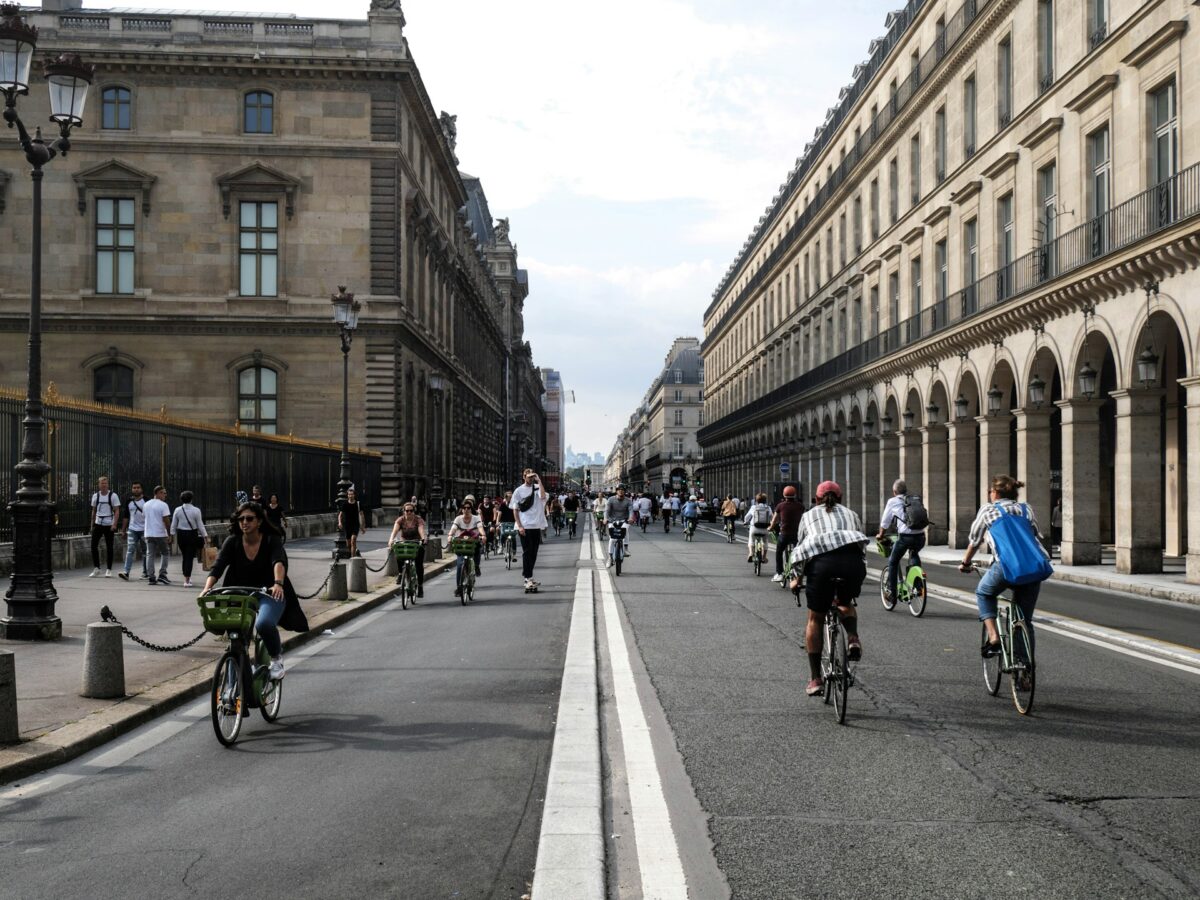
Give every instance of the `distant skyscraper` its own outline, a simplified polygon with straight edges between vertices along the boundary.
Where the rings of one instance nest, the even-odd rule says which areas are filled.
[[[543,396],[543,407],[545,414],[546,442],[546,455],[556,466],[558,470],[562,470],[566,461],[564,438],[565,427],[564,414],[565,400],[563,392],[561,375],[558,371],[550,368],[542,368],[541,373],[545,392]]]

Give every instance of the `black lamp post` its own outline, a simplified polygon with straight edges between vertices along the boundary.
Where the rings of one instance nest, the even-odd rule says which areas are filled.
[[[50,95],[51,121],[58,125],[60,136],[46,144],[38,127],[31,137],[16,111],[17,97],[28,93],[29,75],[38,32],[21,18],[18,5],[4,4],[0,6],[0,89],[5,99],[4,119],[10,128],[17,127],[20,145],[31,168],[33,207],[27,385],[21,462],[15,467],[21,481],[14,500],[9,506],[14,532],[13,563],[6,613],[0,620],[0,640],[56,640],[61,638],[62,622],[54,613],[57,599],[52,570],[54,511],[45,482],[51,468],[45,461],[43,408],[41,394],[41,251],[43,166],[60,153],[65,156],[70,148],[69,132],[81,124],[87,93],[95,71],[76,55],[63,55],[43,65]]]
[[[339,327],[343,360],[343,429],[342,452],[340,462],[337,501],[337,508],[340,514],[344,511],[348,490],[351,485],[351,473],[348,449],[348,360],[353,334],[357,327],[361,303],[355,300],[353,293],[347,293],[345,285],[338,285],[338,294],[332,295],[331,299],[334,309],[334,321]],[[343,530],[339,530],[336,540],[334,555],[336,559],[349,559],[349,549]]]

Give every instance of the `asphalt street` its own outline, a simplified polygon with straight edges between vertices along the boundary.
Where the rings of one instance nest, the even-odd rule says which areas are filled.
[[[212,732],[206,698],[45,776],[0,790],[0,864],[5,898],[227,897],[236,894],[287,898],[374,897],[518,898],[527,892],[533,869],[580,544],[552,539],[539,558],[540,594],[524,595],[518,570],[506,571],[501,561],[485,561],[474,604],[464,608],[453,595],[452,573],[428,582],[424,601],[406,611],[394,600],[334,635],[322,636],[289,658],[280,719],[270,726],[254,711],[234,749],[222,749]]]
[[[624,574],[614,581],[640,654],[707,822],[717,861],[735,897],[1192,897],[1200,893],[1200,787],[1197,676],[1047,632],[1039,636],[1037,705],[1031,718],[1017,715],[1006,684],[997,698],[984,692],[977,622],[972,611],[932,598],[923,619],[882,609],[874,582],[867,582],[859,611],[865,652],[851,696],[847,727],[837,726],[831,708],[803,694],[809,675],[802,644],[805,614],[791,595],[745,565],[745,548],[702,530],[691,545],[657,525],[646,535],[636,532]],[[1051,585],[1044,604],[1082,618],[1092,611],[1182,643],[1198,632],[1200,610]]]

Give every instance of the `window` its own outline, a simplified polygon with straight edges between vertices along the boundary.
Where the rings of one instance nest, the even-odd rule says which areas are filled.
[[[96,294],[121,294],[130,295],[134,293],[135,213],[134,199],[129,198],[99,198],[96,202],[95,256],[96,260]]]
[[[1054,81],[1054,5],[1053,0],[1038,0],[1037,47],[1037,55],[1039,94],[1044,92],[1051,87]]]
[[[242,296],[255,296],[272,297],[278,295],[278,211],[276,202],[242,201],[240,205],[240,269],[239,292]]]
[[[895,225],[898,220],[899,199],[898,168],[898,157],[893,157],[889,163],[889,216],[891,225]]]
[[[1151,183],[1157,185],[1167,181],[1177,173],[1177,127],[1175,85],[1173,79],[1150,95],[1150,112],[1153,131],[1151,153]]]
[[[847,252],[848,248],[847,231],[847,222],[846,213],[842,212],[839,217],[839,257],[840,265],[843,269],[847,262]]]
[[[673,437],[672,452],[674,458],[682,458],[684,455],[684,438],[680,437]]]
[[[976,149],[977,131],[976,123],[977,111],[977,97],[975,76],[971,75],[964,81],[963,98],[963,109],[964,131],[963,136],[965,157],[969,160],[974,154]]]
[[[826,229],[826,245],[827,249],[826,258],[826,280],[832,279],[833,275],[834,256],[833,247],[833,228],[831,226]]]
[[[921,311],[922,305],[922,269],[920,257],[916,257],[911,261],[910,268],[910,279],[911,301],[910,315],[916,315]]]
[[[674,424],[677,426],[683,426],[683,410],[674,410]]]
[[[947,168],[947,130],[946,111],[944,105],[935,112],[935,183],[939,185],[945,180]]]
[[[1039,170],[1037,187],[1039,208],[1039,241],[1041,249],[1041,278],[1052,277],[1055,271],[1054,246],[1056,235],[1056,207],[1057,203],[1056,184],[1056,164],[1050,163]]]
[[[119,363],[110,363],[96,368],[93,373],[94,389],[93,399],[97,403],[133,408],[133,368]]]
[[[239,373],[238,420],[242,426],[248,429],[270,434],[276,433],[277,419],[277,373],[272,369],[260,366],[244,368]]]
[[[674,392],[674,398],[675,402],[682,402],[683,398],[682,391],[677,388]]]
[[[919,203],[921,196],[920,174],[921,162],[920,132],[911,137],[910,146],[910,174],[911,200],[913,207]]]
[[[935,302],[941,305],[948,297],[948,252],[947,241],[944,239],[935,243],[936,287]]]
[[[1109,129],[1107,125],[1090,134],[1087,139],[1088,165],[1089,170],[1087,195],[1088,211],[1088,218],[1091,222],[1091,248],[1093,257],[1107,253],[1108,243],[1108,212],[1111,200],[1111,162]]]
[[[862,211],[862,201],[861,194],[855,197],[853,205],[853,229],[854,251],[856,255],[861,253],[863,246]]]
[[[978,228],[976,219],[972,218],[964,224],[963,240],[964,248],[964,266],[963,273],[964,285],[963,316],[975,312],[975,284],[978,279]]]
[[[1011,35],[1007,35],[998,43],[997,62],[997,99],[998,127],[1002,129],[1011,122],[1013,110],[1013,84]]]
[[[890,296],[889,309],[889,326],[896,326],[900,320],[900,277],[898,273],[893,273],[889,275],[889,292]]]
[[[674,370],[674,383],[679,384],[683,382],[683,374],[682,370]]]
[[[105,130],[129,130],[131,126],[131,92],[128,88],[112,86],[104,88],[101,93],[101,128]]]
[[[870,187],[870,233],[872,242],[878,239],[880,231],[880,197],[879,182],[877,178],[871,180]]]
[[[1089,48],[1094,49],[1107,38],[1109,0],[1088,0],[1088,20]]]
[[[997,206],[997,258],[999,282],[998,289],[1000,298],[1007,297],[1011,290],[1012,274],[1009,269],[1014,259],[1014,223],[1013,196],[1011,192],[1001,197]]]
[[[870,336],[877,334],[879,329],[879,286],[872,286],[870,290]]]
[[[814,242],[813,257],[813,266],[814,288],[818,288],[821,283],[821,245],[819,240]]]
[[[246,94],[244,98],[244,122],[243,129],[245,133],[273,134],[273,94],[265,91],[254,91]]]

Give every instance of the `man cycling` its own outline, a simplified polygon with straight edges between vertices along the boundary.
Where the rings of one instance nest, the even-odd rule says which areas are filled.
[[[630,556],[628,538],[629,531],[628,526],[632,521],[632,502],[625,494],[624,485],[618,485],[616,494],[608,498],[604,508],[604,523],[606,531],[614,524],[620,523],[623,535],[624,555]],[[610,554],[608,565],[612,566],[613,562]]]
[[[680,502],[678,497],[667,491],[664,496],[662,502],[662,513],[664,524],[664,530],[669,530],[672,516],[678,516],[680,509]]]
[[[701,508],[696,495],[691,494],[682,509],[682,522],[686,532],[690,520],[694,528],[698,524]]]
[[[895,524],[898,535],[892,547],[889,559],[887,577],[887,588],[889,600],[895,598],[896,594],[899,565],[906,552],[910,553],[912,565],[921,566],[919,552],[926,544],[925,529],[927,525],[923,527],[909,527],[909,511],[913,497],[909,497],[906,482],[902,479],[897,479],[893,485],[893,495],[888,501],[884,509],[876,539],[880,541],[891,525]]]
[[[652,520],[652,502],[649,494],[644,493],[639,496],[637,503],[637,507],[639,519],[639,523],[645,522],[648,525]]]
[[[784,561],[790,548],[797,543],[797,534],[801,519],[805,511],[803,506],[798,500],[796,487],[788,484],[783,491],[783,499],[775,508],[769,527],[773,531],[778,532],[778,543],[776,549],[776,573],[771,580],[775,582],[783,582]]]
[[[773,512],[766,502],[768,496],[760,491],[745,517],[745,524],[750,527],[747,545],[747,562],[753,562],[754,543],[756,538],[767,534],[773,517]]]

